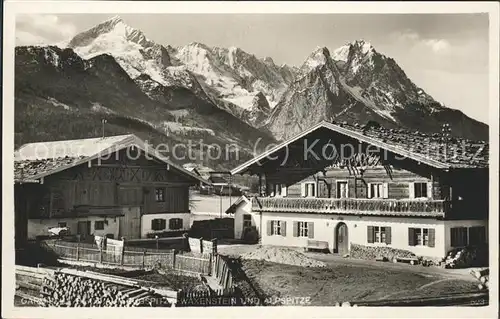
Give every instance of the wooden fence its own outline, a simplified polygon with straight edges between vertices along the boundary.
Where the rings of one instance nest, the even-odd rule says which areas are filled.
[[[213,253],[212,248],[206,249],[212,253],[192,253],[188,254],[176,253],[174,249],[164,250],[142,249],[135,247],[124,246],[123,251],[119,252],[111,250],[100,249],[96,244],[59,241],[54,241],[46,246],[62,258],[67,260],[87,262],[112,266],[117,266],[132,267],[142,269],[150,268],[171,269],[187,274],[195,275],[199,274],[204,275],[211,275],[222,288],[227,290],[233,288],[233,277],[229,263],[226,257]]]
[[[190,256],[176,253],[175,250],[160,250],[156,251],[143,249],[139,251],[136,247],[134,250],[129,250],[129,247],[125,247],[123,252],[111,252],[89,244],[62,242],[55,242],[47,246],[63,259],[111,265],[141,268],[151,268],[155,267],[160,268],[174,269],[178,271],[194,274],[210,275],[211,267],[211,259],[210,255]]]
[[[217,279],[218,284],[225,289],[231,289],[233,286],[233,277],[231,271],[230,266],[224,256],[218,255],[214,255],[212,262],[212,276]]]

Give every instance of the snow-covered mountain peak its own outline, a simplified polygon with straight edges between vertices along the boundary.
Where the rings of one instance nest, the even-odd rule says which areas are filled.
[[[299,73],[302,75],[304,75],[315,69],[319,66],[321,66],[327,64],[330,59],[330,54],[329,50],[325,47],[317,47],[308,57],[304,62],[300,68]]]
[[[352,42],[348,43],[333,51],[332,56],[331,56],[333,60],[347,62],[350,56],[366,57],[370,57],[374,55],[380,55],[375,49],[372,44],[363,40],[357,40]]]

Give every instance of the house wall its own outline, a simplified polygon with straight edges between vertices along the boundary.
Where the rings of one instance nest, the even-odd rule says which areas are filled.
[[[387,167],[381,166],[368,167],[361,177],[359,174],[355,175],[346,168],[332,167],[327,168],[324,173],[295,171],[291,169],[284,169],[266,175],[267,187],[267,195],[271,195],[272,191],[271,185],[275,183],[284,183],[287,187],[287,197],[301,197],[301,184],[305,182],[315,182],[317,191],[316,197],[329,198],[337,198],[336,181],[347,181],[348,185],[348,197],[353,198],[368,198],[368,184],[376,182],[387,183],[388,189],[388,194],[387,198],[396,199],[401,199],[410,198],[410,183],[415,182],[423,182],[430,183],[429,189],[433,199],[442,199],[442,186],[437,176],[429,177],[424,176],[430,172],[424,172],[414,173],[407,169],[396,167],[392,165],[388,165]]]
[[[196,183],[193,179],[163,163],[145,158],[128,159],[123,153],[98,163],[96,159],[90,164],[86,163],[54,174],[44,178],[43,184],[32,184],[26,187],[16,189],[16,198],[22,198],[23,205],[16,205],[16,214],[20,214],[34,220],[43,220],[36,223],[30,223],[31,229],[27,235],[31,238],[42,231],[40,224],[57,225],[58,221],[72,220],[76,232],[76,220],[93,220],[99,217],[79,217],[75,211],[75,206],[87,206],[97,213],[102,209],[113,207],[140,207],[143,214],[166,213],[179,213],[187,219],[184,223],[185,227],[189,228],[189,205],[189,186]],[[165,189],[165,201],[157,202],[155,198],[155,190],[158,186]],[[137,234],[129,234],[129,238],[141,238],[141,227],[137,227]],[[118,228],[103,231],[112,232],[118,238]],[[45,226],[43,233],[47,235]]]
[[[94,216],[88,216],[90,217],[68,218],[38,219],[28,219],[28,239],[34,239],[38,236],[45,236],[49,235],[48,229],[52,227],[57,227],[59,222],[65,222],[67,227],[69,227],[70,234],[77,234],[77,225],[79,221],[91,221],[90,232],[93,235],[104,236],[108,234],[113,234],[114,239],[119,237],[119,217],[106,218]],[[103,230],[95,230],[95,221],[106,221]]]
[[[420,256],[435,257],[441,258],[445,256],[446,252],[445,226],[443,221],[433,219],[415,218],[382,217],[354,216],[341,216],[328,214],[320,214],[276,213],[264,212],[262,215],[262,245],[271,245],[301,247],[305,247],[309,238],[293,237],[293,221],[314,222],[314,240],[327,241],[330,251],[333,251],[336,243],[335,236],[335,230],[337,225],[342,222],[346,224],[348,228],[348,241],[351,243],[369,246],[381,245],[401,249],[409,250]],[[409,246],[408,233],[408,228],[435,228],[435,247],[413,246]],[[367,226],[378,226],[391,227],[392,240],[390,245],[386,244],[368,244]],[[286,222],[286,236],[276,235],[267,235],[267,220],[281,220]]]
[[[488,221],[486,220],[448,220],[446,221],[445,222],[445,250],[446,252],[450,251],[453,247],[451,245],[451,228],[458,227],[463,227],[484,226],[486,231],[486,239],[488,243]]]
[[[246,201],[239,205],[234,214],[234,233],[235,239],[242,239],[243,233],[243,215],[248,214],[251,216],[251,225],[255,227],[260,235],[261,222],[260,224],[261,217],[259,213],[251,211],[252,206],[251,202],[246,202]]]
[[[187,213],[163,213],[149,214],[145,214],[141,216],[141,238],[147,238],[147,235],[151,233],[160,233],[168,231],[174,231],[189,230],[190,224],[191,215],[188,211]],[[166,228],[162,230],[152,230],[152,219],[166,219]],[[181,229],[169,229],[169,219],[173,218],[179,218],[183,220],[182,227]]]

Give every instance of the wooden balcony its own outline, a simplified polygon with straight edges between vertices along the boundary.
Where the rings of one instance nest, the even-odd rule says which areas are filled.
[[[444,217],[445,213],[449,211],[450,203],[444,200],[429,200],[425,199],[419,200],[374,199],[369,199],[349,198],[345,199],[329,198],[291,198],[261,197],[252,197],[252,210],[263,212],[281,212],[314,213],[348,214],[365,215],[407,216],[426,217]]]

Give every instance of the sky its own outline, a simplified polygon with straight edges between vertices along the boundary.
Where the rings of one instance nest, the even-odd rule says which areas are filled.
[[[331,51],[349,42],[362,39],[371,43],[377,51],[394,59],[414,83],[447,107],[459,109],[472,118],[488,123],[489,72],[488,63],[489,56],[488,37],[489,22],[487,14],[329,14],[120,14],[125,23],[144,32],[148,38],[163,45],[182,46],[192,42],[200,42],[210,46],[228,47],[235,46],[259,57],[271,57],[277,65],[283,63],[299,66],[317,46],[326,47]],[[76,34],[114,16],[113,14],[31,14],[16,16],[16,45],[50,44],[69,39]]]

